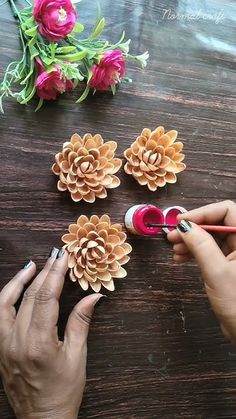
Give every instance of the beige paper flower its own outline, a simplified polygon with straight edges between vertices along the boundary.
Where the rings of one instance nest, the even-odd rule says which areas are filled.
[[[86,133],[82,139],[78,134],[74,134],[69,142],[63,143],[63,150],[55,156],[56,163],[53,164],[52,169],[53,173],[60,177],[57,186],[59,191],[69,191],[72,199],[76,202],[83,200],[90,203],[94,202],[96,198],[106,198],[107,194],[107,189],[115,188],[119,186],[120,182],[119,178],[114,175],[120,168],[122,164],[121,160],[114,157],[114,153],[117,147],[117,143],[113,141],[104,142],[100,134],[93,135]]]
[[[82,214],[78,219],[76,224],[69,225],[69,233],[62,236],[62,239],[69,254],[69,261],[68,265],[70,269],[70,279],[75,282],[78,281],[83,290],[87,290],[90,286],[95,292],[99,292],[102,286],[111,291],[115,290],[113,278],[124,278],[127,274],[126,270],[121,266],[128,262],[130,258],[128,254],[132,251],[132,247],[126,242],[126,235],[122,230],[121,224],[111,224],[110,218],[107,214],[100,217],[94,215],[89,218]]]
[[[183,142],[175,142],[178,132],[174,130],[164,133],[164,128],[160,126],[153,131],[147,128],[144,128],[141,134],[131,146],[124,153],[124,155],[127,160],[124,169],[126,173],[133,176],[140,185],[146,185],[152,191],[156,191],[158,187],[162,187],[166,185],[166,183],[175,183],[177,180],[176,174],[186,169],[186,165],[182,162],[186,156],[181,153],[183,146]]]

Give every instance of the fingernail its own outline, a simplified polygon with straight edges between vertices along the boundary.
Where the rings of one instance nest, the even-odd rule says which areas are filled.
[[[22,269],[27,269],[32,266],[32,262],[33,263],[31,260],[29,261],[24,265]]]
[[[50,252],[49,254],[49,258],[55,258],[57,256],[59,249],[58,249],[54,247],[53,247]]]
[[[189,232],[192,228],[192,224],[190,222],[183,220],[178,224],[177,228],[180,232],[184,233]]]
[[[62,258],[65,252],[65,249],[63,248],[61,248],[57,254],[57,257],[55,258],[59,259]]]
[[[99,296],[99,297],[94,304],[94,308],[96,306],[97,307],[105,300],[108,298],[106,295],[103,295]]]

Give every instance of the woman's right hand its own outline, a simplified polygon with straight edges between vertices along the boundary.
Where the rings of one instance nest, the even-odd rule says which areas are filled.
[[[215,204],[211,204],[182,214],[178,217],[179,224],[178,229],[173,231],[168,234],[168,240],[173,244],[174,256],[175,261],[181,263],[188,261],[193,256],[196,260],[201,270],[202,275],[207,294],[214,311],[220,322],[224,335],[236,344],[236,234],[226,234],[218,233],[216,240],[207,232],[196,224],[218,224],[232,226],[236,226],[236,204],[231,201],[224,201]]]

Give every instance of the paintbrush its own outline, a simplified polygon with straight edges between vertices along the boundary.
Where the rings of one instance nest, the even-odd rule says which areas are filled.
[[[236,233],[236,226],[229,226],[211,225],[198,225],[202,228],[207,231],[212,232],[231,233]],[[176,229],[178,225],[174,224],[152,224],[154,223],[146,225],[149,228],[171,228]]]

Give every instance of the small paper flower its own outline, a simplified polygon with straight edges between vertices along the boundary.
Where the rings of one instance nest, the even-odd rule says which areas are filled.
[[[110,89],[110,87],[115,85],[124,77],[125,71],[125,61],[121,50],[116,50],[112,51],[108,51],[104,53],[98,64],[94,64],[92,68],[92,77],[89,83],[90,87],[100,91],[105,91]]]
[[[140,185],[146,185],[152,191],[156,191],[158,187],[162,187],[166,185],[166,183],[175,183],[177,180],[176,174],[185,170],[186,166],[183,162],[185,155],[181,153],[183,146],[183,142],[175,142],[178,132],[174,130],[168,131],[166,134],[163,127],[158,127],[153,132],[147,128],[143,129],[141,134],[131,146],[124,153],[124,155],[127,160],[124,169],[126,173],[133,176]]]
[[[56,100],[58,93],[62,94],[66,91],[74,89],[74,85],[72,80],[67,80],[63,75],[59,65],[55,65],[53,70],[48,73],[43,66],[41,61],[38,57],[35,60],[38,71],[38,75],[35,82],[37,93],[39,97],[45,100]]]
[[[100,217],[93,215],[90,219],[83,214],[78,219],[76,224],[69,225],[69,233],[62,236],[62,239],[69,254],[69,258],[68,265],[70,270],[69,275],[71,280],[75,282],[78,281],[83,290],[87,290],[90,286],[95,292],[99,292],[102,286],[111,291],[115,289],[113,278],[124,278],[127,274],[126,270],[121,266],[128,262],[130,258],[128,254],[132,251],[132,247],[126,242],[126,234],[122,232],[122,228],[120,224],[112,224],[109,215],[104,215]]]
[[[68,34],[72,32],[76,22],[77,14],[71,0],[35,0],[34,5],[33,14],[35,21],[39,23],[39,32],[46,38],[50,41],[58,41],[64,39]]]
[[[62,152],[58,153],[55,157],[56,162],[52,167],[52,172],[60,177],[57,186],[59,191],[69,191],[72,199],[76,202],[83,200],[90,203],[94,202],[96,198],[106,198],[107,194],[106,189],[116,188],[120,185],[120,181],[118,177],[114,175],[120,168],[122,163],[120,159],[114,157],[114,153],[117,147],[117,143],[113,141],[104,142],[102,137],[98,133],[94,136],[86,133],[82,139],[78,134],[74,134],[69,142],[64,143]]]

